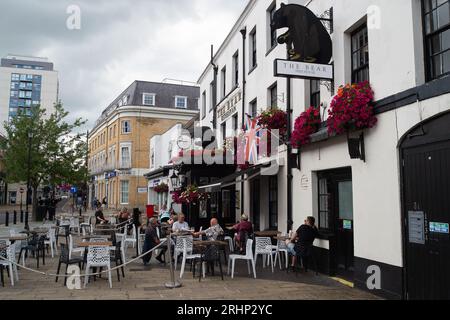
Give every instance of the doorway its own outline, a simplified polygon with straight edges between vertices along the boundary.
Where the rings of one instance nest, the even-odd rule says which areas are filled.
[[[445,115],[436,118],[421,125],[406,136],[401,145],[403,192],[403,212],[405,224],[405,254],[406,276],[405,282],[406,298],[414,300],[419,299],[450,299],[450,239],[449,234],[450,212],[450,203],[448,199],[450,192],[450,112]]]
[[[318,172],[319,186],[319,218],[318,227],[323,231],[333,234],[337,244],[330,249],[330,255],[335,256],[336,265],[333,267],[337,275],[349,281],[353,281],[354,265],[354,229],[353,206],[353,189],[351,168],[345,168],[327,171]]]
[[[255,231],[260,231],[260,179],[258,178],[254,178],[256,179],[251,180],[251,222],[253,223]]]

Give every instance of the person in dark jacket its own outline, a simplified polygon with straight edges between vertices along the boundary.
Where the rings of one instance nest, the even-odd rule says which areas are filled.
[[[156,229],[158,228],[158,222],[156,218],[152,218],[149,220],[149,224],[145,232],[145,238],[143,247],[143,251],[144,253],[152,249],[161,243]],[[152,252],[148,252],[142,259],[145,266],[149,264],[150,261],[152,256]],[[165,253],[165,248],[163,248],[160,254],[155,258],[161,263],[163,263],[162,257]]]
[[[306,272],[308,269],[308,259],[312,254],[312,249],[314,241],[319,235],[317,227],[315,225],[315,217],[309,216],[305,220],[303,225],[298,228],[296,232],[291,239],[291,241],[295,245],[288,245],[289,250],[293,255],[291,268],[292,267],[294,270],[298,256],[302,259],[302,264]]]

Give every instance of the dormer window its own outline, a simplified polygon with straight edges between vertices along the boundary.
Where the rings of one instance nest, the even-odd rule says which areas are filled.
[[[155,106],[155,94],[147,93],[143,93],[143,105],[150,106]]]
[[[177,96],[175,98],[175,107],[178,108],[182,108],[186,109],[187,107],[187,97]]]

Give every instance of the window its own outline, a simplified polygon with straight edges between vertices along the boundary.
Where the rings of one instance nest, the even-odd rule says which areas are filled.
[[[128,204],[129,202],[129,181],[121,181],[121,204]]]
[[[143,105],[154,106],[155,106],[155,94],[143,93]]]
[[[122,121],[122,134],[127,134],[131,133],[131,122],[129,121]]]
[[[277,108],[278,102],[278,98],[277,83],[276,83],[269,88],[270,106],[272,109]]]
[[[215,105],[215,97],[214,93],[215,87],[214,81],[210,83],[210,104],[209,111],[213,110],[213,109]]]
[[[232,119],[232,123],[233,129],[235,134],[237,135],[238,131],[238,115],[236,115],[238,114],[234,115]]]
[[[131,146],[129,145],[121,145],[121,168],[131,168]]]
[[[202,118],[205,118],[206,116],[206,92],[205,90],[202,94]]]
[[[122,102],[125,107],[128,103],[128,96],[124,96],[122,99]]]
[[[225,98],[226,94],[226,67],[223,67],[222,71],[221,69],[221,85],[222,83],[221,92],[221,97],[222,99]]]
[[[11,76],[11,80],[14,81],[19,81],[20,79],[20,75],[18,74],[12,74]]]
[[[278,176],[271,176],[269,179],[269,229],[274,230],[278,230]]]
[[[368,36],[368,32],[367,25],[365,24],[351,34],[351,40],[352,62],[352,82],[355,83],[366,81],[369,81],[369,55]]]
[[[272,28],[271,25],[273,21],[274,15],[276,11],[276,2],[274,2],[269,8],[267,11],[267,20],[268,30],[269,38],[268,36],[269,41],[268,46],[268,50],[270,50],[274,48],[277,44],[277,33],[276,29]]]
[[[236,52],[233,57],[233,86],[236,87],[238,86],[239,82],[239,54],[240,53]]]
[[[222,144],[225,144],[226,139],[227,135],[226,130],[226,122],[221,125],[222,140]]]
[[[330,228],[329,221],[330,210],[329,209],[329,201],[330,195],[328,191],[328,182],[326,178],[323,178],[319,180],[319,228],[322,229],[328,229]]]
[[[187,97],[177,96],[175,98],[175,107],[178,108],[182,108],[186,109],[187,107]]]
[[[250,68],[253,69],[257,67],[257,48],[256,31],[256,27],[250,34]]]
[[[321,100],[320,89],[320,80],[311,80],[310,83],[310,105],[316,107],[316,108],[320,107]]]
[[[252,118],[256,118],[257,116],[257,99],[255,99],[251,102],[250,103],[249,110],[249,114]]]
[[[154,148],[151,148],[150,153],[150,157],[151,169],[154,169],[155,167],[155,152]]]
[[[423,0],[424,29],[425,39],[425,53],[427,70],[426,71],[428,81],[450,74],[450,0]]]

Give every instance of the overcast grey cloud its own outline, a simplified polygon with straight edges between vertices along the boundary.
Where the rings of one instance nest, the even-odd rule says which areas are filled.
[[[196,81],[207,64],[211,44],[218,48],[246,4],[248,0],[80,0],[76,1],[64,0],[0,0],[0,55],[5,56],[9,53],[48,57],[52,61],[59,72],[60,84],[60,98],[71,113],[71,117],[82,117],[88,119],[87,129],[92,126],[102,110],[134,80],[160,81],[167,78]],[[77,5],[81,10],[81,30],[69,30],[65,24],[69,16],[66,11],[69,5]]]

